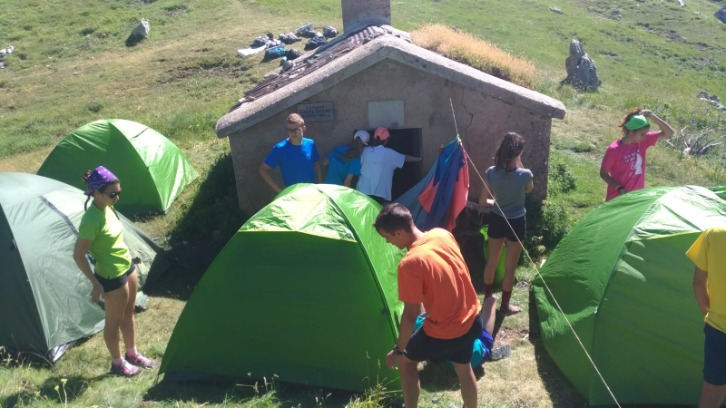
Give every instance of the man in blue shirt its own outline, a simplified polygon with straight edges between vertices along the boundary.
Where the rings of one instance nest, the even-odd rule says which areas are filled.
[[[299,183],[320,183],[322,179],[319,164],[319,154],[313,140],[303,137],[306,128],[303,117],[295,112],[287,117],[287,126],[288,138],[275,145],[259,167],[258,171],[263,180],[278,194],[283,189],[274,180],[271,173],[272,169],[279,166],[281,171],[285,187]]]

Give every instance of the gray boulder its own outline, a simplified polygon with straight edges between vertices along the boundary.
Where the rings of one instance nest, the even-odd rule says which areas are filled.
[[[138,39],[143,38],[147,38],[149,34],[150,30],[150,26],[149,22],[145,19],[142,18],[139,23],[133,30],[130,36]]]
[[[588,91],[596,90],[602,83],[597,72],[595,61],[591,59],[585,51],[581,43],[577,40],[573,39],[570,45],[570,52],[565,61],[565,65],[567,76],[562,82],[571,84],[578,89]]]
[[[715,13],[714,16],[721,21],[721,22],[726,23],[726,7],[723,7]]]

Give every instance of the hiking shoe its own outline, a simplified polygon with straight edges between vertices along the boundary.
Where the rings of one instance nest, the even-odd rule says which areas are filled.
[[[511,356],[512,350],[511,352],[511,347],[508,345],[504,345],[500,347],[492,350],[491,351],[490,360],[495,361],[503,359],[508,357]]]
[[[138,353],[134,356],[132,356],[127,353],[125,355],[125,360],[129,363],[135,366],[146,369],[153,369],[155,365],[152,360],[144,356],[140,353]]]
[[[132,377],[137,375],[141,373],[140,369],[130,364],[126,361],[122,360],[121,364],[117,365],[112,363],[109,373],[126,377]]]

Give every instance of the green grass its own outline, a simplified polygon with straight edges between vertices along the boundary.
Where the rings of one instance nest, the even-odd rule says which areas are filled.
[[[296,2],[285,0],[184,0],[67,2],[58,0],[7,0],[0,15],[0,48],[11,44],[17,47],[0,72],[0,171],[35,171],[50,150],[62,137],[81,125],[100,118],[128,118],[153,127],[179,145],[202,175],[175,203],[167,215],[136,220],[148,234],[165,243],[173,256],[179,255],[180,264],[151,297],[151,310],[138,315],[140,344],[150,356],[161,359],[173,327],[203,265],[214,253],[194,263],[183,257],[199,246],[218,250],[246,217],[237,208],[227,140],[214,135],[215,121],[267,72],[277,67],[277,61],[261,63],[259,58],[239,59],[233,52],[264,32],[280,33],[310,22],[342,28],[339,0]],[[602,202],[606,188],[597,175],[601,156],[607,145],[620,136],[617,126],[627,110],[635,106],[651,108],[678,130],[693,134],[710,129],[720,142],[726,133],[726,113],[718,112],[695,97],[701,89],[726,99],[726,25],[712,17],[719,5],[709,0],[688,0],[686,8],[661,0],[562,0],[557,4],[564,14],[552,13],[546,0],[496,1],[490,0],[428,1],[392,1],[393,25],[409,32],[432,22],[462,29],[534,64],[538,72],[536,89],[563,102],[568,110],[565,120],[554,120],[550,153],[550,195],[541,216],[548,221],[540,241],[527,246],[551,251],[555,238]],[[71,349],[54,369],[12,361],[0,362],[0,405],[4,407],[107,406],[118,407],[148,405],[176,407],[209,406],[326,406],[381,407],[392,402],[390,393],[380,388],[357,394],[247,379],[206,383],[155,384],[155,370],[133,380],[105,377],[109,358],[99,335]],[[485,365],[486,372],[479,382],[481,406],[578,406],[585,405],[546,355],[531,317],[521,313],[500,323],[498,341],[514,346],[513,358]],[[721,146],[704,157],[688,157],[662,144],[648,152],[648,185],[723,185],[726,180],[726,156]],[[583,40],[585,49],[596,62],[603,85],[597,92],[581,93],[560,84],[571,38]],[[446,369],[434,365],[423,368],[422,407],[460,404],[456,383]],[[513,301],[529,310],[528,284],[537,275],[533,265],[521,266]],[[131,48],[124,41],[141,17],[151,21],[150,37]],[[476,282],[483,271],[472,270]]]

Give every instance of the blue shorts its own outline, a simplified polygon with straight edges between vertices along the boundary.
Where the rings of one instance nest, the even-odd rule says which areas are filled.
[[[456,363],[465,364],[470,364],[473,351],[473,341],[481,335],[483,328],[483,321],[480,314],[478,314],[467,333],[460,337],[452,339],[440,339],[428,336],[424,331],[422,327],[415,331],[411,336],[404,352],[407,357],[414,361],[423,361],[427,360],[436,361],[450,360]]]
[[[488,231],[488,235],[490,239],[497,239],[506,238],[507,240],[515,242],[519,240],[523,242],[526,238],[526,216],[512,219],[507,219],[495,213],[490,213]]]
[[[703,373],[705,382],[717,386],[726,385],[726,333],[714,328],[708,324],[705,324],[704,331],[705,335],[704,354],[704,366]]]
[[[493,348],[494,340],[492,334],[485,330],[482,330],[481,335],[480,333],[479,339],[482,343],[484,347],[483,362],[489,360],[491,356],[491,351]]]
[[[122,275],[118,277],[110,279],[103,278],[96,274],[94,274],[96,279],[100,283],[103,288],[104,294],[123,287],[128,282],[128,277],[133,273],[136,265],[132,264],[128,271]]]

